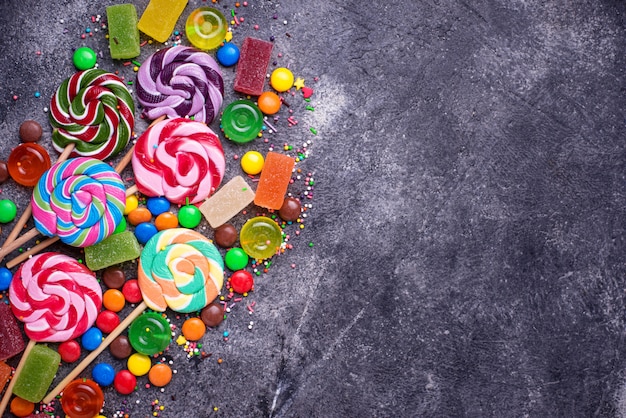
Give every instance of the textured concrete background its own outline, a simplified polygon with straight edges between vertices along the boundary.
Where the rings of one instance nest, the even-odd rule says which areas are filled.
[[[204,336],[205,349],[215,355],[202,361],[187,361],[180,349],[171,349],[177,374],[164,393],[144,388],[125,398],[106,388],[106,417],[126,407],[132,416],[150,416],[152,399],[160,399],[165,417],[249,416],[306,417],[387,416],[468,416],[473,417],[626,416],[624,337],[625,222],[624,67],[626,5],[623,1],[445,0],[362,2],[251,1],[244,15],[247,23],[236,30],[235,42],[250,34],[266,39],[274,34],[280,59],[315,88],[315,113],[300,112],[304,129],[285,129],[276,136],[278,143],[314,140],[305,168],[316,173],[315,203],[302,236],[286,256],[277,258],[270,272],[259,279],[253,296],[258,308],[250,319],[241,305],[218,330]],[[101,33],[82,42],[80,36],[92,15],[103,14],[108,1],[19,1],[0,3],[0,68],[4,76],[0,88],[0,159],[18,143],[17,128],[25,118],[35,118],[47,127],[44,106],[58,84],[72,72],[71,49],[84,44],[105,52],[100,68],[126,70],[106,57],[106,41]],[[30,191],[9,181],[2,186],[1,198],[12,198],[25,207]],[[233,9],[234,1],[220,1],[218,8]],[[230,329],[231,341],[224,343],[219,333]],[[183,16],[203,2],[191,0]],[[319,134],[312,139],[307,126],[317,127]],[[140,13],[148,1],[135,1]],[[252,332],[246,329],[249,319],[256,321]],[[144,47],[143,60],[152,50]],[[42,99],[31,97],[39,89]]]

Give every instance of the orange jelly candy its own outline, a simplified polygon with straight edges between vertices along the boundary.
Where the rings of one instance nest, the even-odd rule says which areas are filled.
[[[47,151],[40,145],[33,143],[22,143],[13,149],[9,157],[7,162],[9,174],[18,184],[29,187],[36,185],[39,179],[43,174],[47,170],[51,167],[51,161]]]
[[[268,152],[258,184],[254,200],[254,203],[258,206],[270,209],[274,209],[278,210],[282,207],[295,163],[293,157],[274,152]]]

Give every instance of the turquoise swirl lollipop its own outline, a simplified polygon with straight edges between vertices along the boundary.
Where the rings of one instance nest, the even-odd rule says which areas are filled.
[[[79,157],[55,164],[41,177],[34,190],[31,202],[36,229],[48,236],[58,236],[62,242],[75,247],[84,247],[96,244],[112,234],[122,218],[125,205],[125,187],[119,175],[107,164],[93,158]]]

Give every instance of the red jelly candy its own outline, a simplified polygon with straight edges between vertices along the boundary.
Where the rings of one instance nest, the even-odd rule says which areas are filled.
[[[0,337],[0,360],[5,360],[23,351],[25,347],[25,343],[20,329],[16,321],[15,316],[8,304],[0,303]]]
[[[262,95],[268,66],[270,61],[273,44],[269,42],[258,39],[248,37],[243,40],[240,52],[240,57],[238,62],[233,90],[246,94],[254,96]]]
[[[19,184],[30,187],[36,185],[42,174],[51,167],[51,160],[46,150],[41,146],[35,143],[22,143],[13,149],[8,159],[8,170],[11,177]]]
[[[79,378],[71,382],[64,388],[61,400],[63,411],[69,416],[73,418],[92,418],[98,415],[104,404],[104,396],[102,391],[97,383],[88,379]]]

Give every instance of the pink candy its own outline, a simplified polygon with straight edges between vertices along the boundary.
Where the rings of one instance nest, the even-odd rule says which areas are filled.
[[[94,324],[102,304],[102,291],[94,273],[71,257],[57,253],[50,252],[39,254],[26,261],[17,271],[10,285],[9,294],[12,311],[19,320],[23,322],[26,335],[32,340],[42,342],[61,342],[76,338],[81,335]]]
[[[132,160],[132,164],[137,188],[142,193],[148,196],[164,196],[170,201],[177,204],[184,204],[187,198],[193,203],[201,202],[217,189],[225,173],[225,158],[221,143],[216,134],[206,124],[181,118],[160,121],[149,128],[137,140]]]

